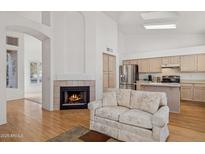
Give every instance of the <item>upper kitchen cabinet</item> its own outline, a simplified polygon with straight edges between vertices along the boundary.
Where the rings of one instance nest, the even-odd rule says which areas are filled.
[[[155,73],[160,72],[161,72],[161,58],[151,58],[153,59],[149,59],[149,72],[153,73],[157,72]]]
[[[180,57],[178,56],[173,56],[169,57],[162,57],[162,65],[166,66],[169,65],[180,65]]]
[[[170,58],[168,57],[162,57],[162,65],[168,65],[170,62]]]
[[[197,71],[201,72],[205,72],[205,54],[201,54],[197,55]]]
[[[178,56],[172,56],[168,59],[170,59],[170,64],[175,65],[180,65],[180,57]]]
[[[149,72],[149,60],[147,59],[139,59],[138,62],[139,72],[141,73],[145,73]]]
[[[193,72],[197,71],[197,56],[195,55],[184,55],[186,56],[181,56],[181,72]]]
[[[128,64],[130,60],[123,60],[123,64]]]
[[[138,64],[138,60],[136,59],[132,59],[134,60],[123,60],[123,64]]]

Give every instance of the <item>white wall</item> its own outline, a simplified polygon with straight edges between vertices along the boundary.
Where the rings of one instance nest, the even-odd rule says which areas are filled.
[[[30,81],[30,62],[42,62],[42,42],[39,40],[31,36],[25,34],[24,37],[24,73],[24,87],[25,85],[24,91],[25,97],[29,97],[34,94],[36,93],[39,94],[42,92],[42,85],[41,83],[35,84],[31,84]]]
[[[106,52],[106,48],[111,48],[114,52],[110,54],[116,55],[118,63],[118,29],[117,24],[108,16],[101,12],[53,12],[54,34],[54,38],[55,46],[54,44],[55,56],[54,54],[55,60],[55,80],[96,80],[96,94],[97,98],[101,98],[102,94],[102,53]],[[118,75],[117,77],[117,85],[118,83]],[[118,69],[118,64],[117,65],[117,71]],[[64,40],[61,39],[64,38]]]
[[[172,56],[179,55],[187,55],[192,54],[205,53],[205,35],[184,35],[166,36],[168,37],[158,35],[152,36],[153,35],[147,36],[127,36],[122,34],[120,37],[121,42],[125,44],[120,46],[120,63],[122,63],[122,60],[129,59],[149,58],[154,57]],[[205,73],[180,73],[181,79],[184,80],[204,80],[205,78]],[[140,79],[146,78],[149,73],[147,74],[142,74],[140,75]],[[163,74],[156,73],[152,73],[153,76],[162,76]],[[172,72],[170,72],[171,76]]]
[[[127,49],[126,48],[125,39],[125,35],[123,34],[124,33],[118,32],[118,46],[119,58],[122,59],[120,58],[124,59],[123,54],[124,53],[126,53]],[[122,64],[122,60],[120,60],[119,62],[120,66]]]
[[[12,11],[13,14],[18,15],[33,21],[40,23],[42,22],[42,15],[41,11]]]
[[[55,71],[56,75],[59,75],[72,73],[76,73],[76,74],[85,72],[85,42],[85,24],[84,17],[81,13],[77,12],[55,12],[54,15],[54,39],[55,45],[54,47],[56,52],[55,53],[55,57],[58,61],[55,66]]]
[[[127,51],[124,52],[129,54],[133,53],[146,52],[150,52],[162,50],[172,49],[183,48],[193,46],[205,45],[205,35],[193,34],[161,34],[159,30],[159,33],[158,34],[142,35],[125,35],[126,47]]]
[[[19,45],[17,48],[16,46],[6,45],[6,48],[9,50],[17,50],[17,69],[18,75],[17,77],[18,81],[17,88],[7,88],[7,100],[11,100],[20,99],[24,98],[24,41],[23,34],[19,33],[11,32],[7,32],[8,37],[9,36],[18,37],[19,39]]]
[[[109,17],[103,13],[101,12],[97,12],[97,16],[96,23],[97,21],[96,30],[96,39],[97,55],[96,60],[97,58],[96,69],[96,87],[98,91],[97,92],[97,98],[101,98],[102,97],[103,89],[103,56],[102,56],[104,51],[104,53],[112,54],[116,56],[116,71],[117,69],[116,76],[116,84],[118,88],[119,84],[119,80],[118,76],[119,72],[119,66],[118,61],[119,63],[118,46],[118,26],[116,22],[114,21]],[[110,48],[113,49],[113,53],[106,52],[106,48]]]
[[[44,55],[44,56],[48,59],[44,60],[43,67],[46,68],[43,79],[44,83],[43,82],[45,92],[43,96],[43,108],[48,110],[52,110],[53,90],[53,69],[51,68],[53,63],[53,31],[52,26],[47,26],[34,21],[15,14],[14,12],[6,12],[2,11],[1,13],[0,11],[0,21],[1,19],[0,30],[1,33],[0,38],[0,47],[1,51],[6,51],[6,47],[5,43],[6,41],[6,32],[7,30],[11,31],[16,31],[26,33],[35,37],[43,41]],[[0,84],[0,125],[6,123],[6,103],[7,99],[6,97],[7,93],[6,84],[6,52],[0,52]]]
[[[5,36],[4,37],[0,37],[0,66],[1,66],[0,69],[0,73],[1,71],[0,76],[0,125],[5,124],[7,122],[6,111],[6,67],[2,67],[5,66],[6,66],[6,52],[1,52],[4,51],[5,51],[6,45],[5,43],[6,39],[6,32],[3,24],[0,24],[0,30],[1,36]]]

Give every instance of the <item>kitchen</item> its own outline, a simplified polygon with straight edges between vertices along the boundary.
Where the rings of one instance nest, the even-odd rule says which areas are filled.
[[[132,89],[140,90],[155,91],[161,92],[162,91],[167,93],[168,99],[168,104],[171,112],[176,112],[176,113],[180,112],[180,100],[184,101],[188,101],[205,102],[205,82],[204,78],[205,70],[205,54],[188,54],[190,55],[185,55],[169,56],[153,58],[133,59],[129,59],[123,60],[123,65],[128,65],[133,64],[138,66],[137,69],[139,73],[135,79],[129,81],[136,87],[132,87]],[[122,87],[122,74],[120,80],[121,89]]]

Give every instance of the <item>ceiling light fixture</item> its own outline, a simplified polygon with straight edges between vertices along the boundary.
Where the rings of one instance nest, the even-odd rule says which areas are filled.
[[[148,30],[153,29],[176,29],[176,24],[155,24],[153,25],[144,25],[144,28]]]

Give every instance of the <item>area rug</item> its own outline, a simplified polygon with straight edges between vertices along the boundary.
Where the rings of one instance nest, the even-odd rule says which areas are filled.
[[[89,130],[89,129],[82,126],[78,126],[59,135],[55,137],[48,140],[47,142],[118,142],[118,141],[106,135],[99,133],[95,131]]]

